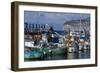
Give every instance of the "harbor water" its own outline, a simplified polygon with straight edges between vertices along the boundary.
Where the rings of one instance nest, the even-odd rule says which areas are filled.
[[[44,49],[40,50],[32,50],[28,51],[30,50],[25,50],[24,59],[26,61],[41,61],[54,60],[64,60],[77,59],[89,59],[90,57],[90,49],[86,49],[81,51],[75,52],[68,52],[68,50],[64,48],[60,49],[62,48],[59,49],[59,48],[55,49],[50,49],[52,50],[48,49],[46,49],[42,50]]]

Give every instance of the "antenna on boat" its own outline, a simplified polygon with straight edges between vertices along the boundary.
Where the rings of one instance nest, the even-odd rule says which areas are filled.
[[[80,13],[80,30],[82,28],[82,24],[81,15]]]

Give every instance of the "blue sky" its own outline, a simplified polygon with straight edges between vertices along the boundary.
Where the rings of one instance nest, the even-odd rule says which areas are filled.
[[[90,14],[80,13],[69,13],[65,12],[67,13],[59,12],[51,12],[37,11],[24,11],[24,22],[26,22],[30,24],[48,24],[54,27],[55,30],[62,30],[63,28],[63,24],[67,21],[73,20],[77,20],[81,18],[82,19],[84,19],[90,17]]]

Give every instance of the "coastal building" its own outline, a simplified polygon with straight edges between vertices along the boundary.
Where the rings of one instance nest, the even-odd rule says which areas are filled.
[[[64,31],[69,32],[69,31],[76,32],[78,31],[79,32],[86,30],[84,31],[90,31],[90,18],[86,18],[86,19],[77,20],[73,20],[65,22],[64,25]]]

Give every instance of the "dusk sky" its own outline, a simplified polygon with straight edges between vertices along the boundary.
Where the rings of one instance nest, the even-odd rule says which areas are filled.
[[[24,11],[24,22],[31,24],[49,24],[49,25],[54,27],[55,30],[62,30],[63,29],[63,25],[66,21],[77,20],[81,18],[82,19],[84,19],[90,17],[90,14],[86,14],[80,13],[82,14],[78,13],[69,13],[65,12],[67,13],[59,12],[50,12],[36,11]]]

